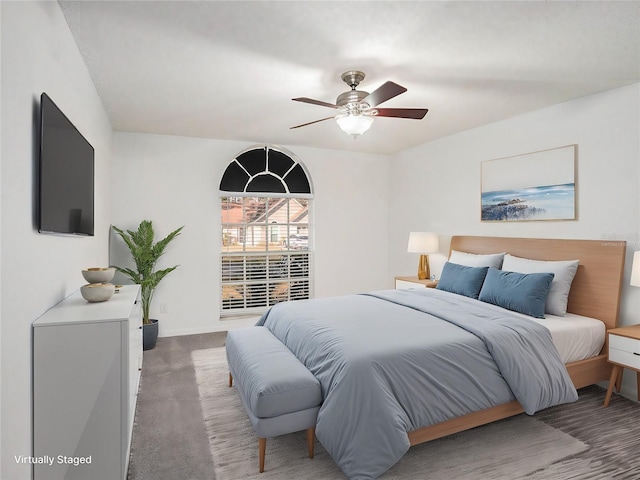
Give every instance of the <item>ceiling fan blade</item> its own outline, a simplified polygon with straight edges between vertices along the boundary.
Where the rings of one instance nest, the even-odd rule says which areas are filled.
[[[293,98],[292,100],[316,105],[323,106],[336,109],[339,108],[337,105],[322,101],[308,98],[306,97],[299,97],[297,98]]]
[[[376,116],[387,117],[392,117],[414,119],[423,119],[429,109],[405,108],[376,108],[375,110],[378,112]]]
[[[291,127],[290,128],[290,129],[294,129],[306,126],[334,118],[333,115],[332,117],[328,117],[318,120],[310,122],[295,126]]]
[[[407,91],[407,89],[391,81],[389,80],[358,103],[365,103],[372,107],[374,107],[390,99]]]

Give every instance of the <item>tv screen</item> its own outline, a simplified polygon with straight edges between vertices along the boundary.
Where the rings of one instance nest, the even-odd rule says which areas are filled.
[[[45,92],[41,94],[41,117],[39,169],[39,193],[38,228],[41,233],[94,236],[94,149]]]

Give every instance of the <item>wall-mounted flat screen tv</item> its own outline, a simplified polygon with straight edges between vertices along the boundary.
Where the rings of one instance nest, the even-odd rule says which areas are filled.
[[[42,233],[88,236],[94,236],[94,149],[45,92],[41,94],[41,112],[39,166],[39,193],[38,230]]]

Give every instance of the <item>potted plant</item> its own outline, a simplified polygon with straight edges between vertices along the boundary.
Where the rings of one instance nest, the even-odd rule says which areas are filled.
[[[157,261],[163,254],[168,244],[181,233],[182,227],[175,230],[158,242],[154,243],[154,231],[152,222],[148,220],[143,220],[136,231],[127,230],[126,232],[113,225],[114,231],[123,239],[129,249],[135,265],[135,269],[115,266],[116,270],[127,276],[135,283],[141,285],[141,297],[143,317],[143,349],[148,350],[155,347],[158,333],[158,320],[149,318],[150,307],[154,292],[161,280],[167,275],[178,267],[178,265],[160,270],[155,269]]]

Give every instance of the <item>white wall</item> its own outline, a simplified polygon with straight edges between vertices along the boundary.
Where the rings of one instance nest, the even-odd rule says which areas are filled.
[[[158,240],[177,227],[184,225],[183,233],[169,245],[159,267],[181,264],[179,268],[164,279],[157,290],[151,309],[151,316],[160,320],[160,336],[166,336],[224,330],[248,322],[235,320],[219,320],[220,302],[219,269],[220,237],[219,183],[225,169],[238,153],[253,145],[248,143],[144,134],[114,133],[112,175],[112,223],[121,228],[134,230],[142,219],[153,220]],[[387,255],[388,247],[386,228],[388,215],[388,158],[383,156],[295,147],[285,147],[305,165],[311,177],[316,196],[313,207],[315,246],[314,258],[315,274],[314,288],[316,297],[335,295],[392,287]],[[128,263],[128,252],[120,238],[113,235],[111,241],[111,264],[120,265]],[[167,313],[160,313],[160,303],[167,305]]]
[[[2,383],[0,380],[0,474],[2,471],[2,457],[3,459],[2,440],[1,420],[2,414]],[[2,154],[1,156],[2,148],[2,140],[0,134],[0,186],[2,179]],[[2,310],[0,307],[0,347],[2,344]],[[0,61],[0,91],[2,91],[2,64]],[[1,234],[2,230],[2,226],[0,221],[0,252],[2,252],[2,238]],[[0,36],[1,38],[2,10],[0,7]],[[0,273],[0,292],[2,291],[2,276]],[[0,374],[2,371],[2,357],[0,354]],[[2,132],[2,117],[0,114],[0,132]],[[2,108],[2,97],[0,94],[0,113]],[[0,255],[0,272],[2,271],[1,253]],[[0,213],[2,208],[1,194],[0,197]],[[0,49],[1,47],[1,39],[0,41]]]
[[[1,304],[2,328],[1,343],[2,392],[1,415],[2,460],[0,478],[10,480],[31,478],[30,466],[15,463],[14,455],[31,455],[31,323],[44,312],[84,283],[80,270],[89,266],[104,265],[108,262],[108,234],[110,214],[109,195],[111,128],[105,112],[57,2],[0,2],[2,46],[1,124],[1,187],[2,193],[0,239],[2,263],[1,278]],[[43,91],[48,93],[51,97],[95,148],[96,195],[95,238],[73,238],[38,234],[35,223],[36,175],[37,171],[39,99]]]
[[[579,99],[468,131],[401,152],[392,159],[390,190],[390,255],[391,275],[409,275],[416,271],[417,255],[406,253],[408,233],[413,230],[439,232],[441,255],[430,255],[435,272],[439,276],[447,252],[450,236],[459,234],[549,238],[612,239],[627,240],[627,253],[620,320],[621,325],[640,323],[640,289],[628,285],[632,253],[640,247],[640,83],[630,86]],[[577,143],[578,156],[576,174],[578,219],[574,221],[480,223],[480,165],[482,161],[562,146]],[[628,392],[636,386],[630,375],[625,374],[625,386]]]

